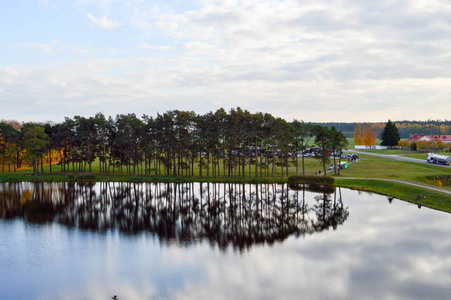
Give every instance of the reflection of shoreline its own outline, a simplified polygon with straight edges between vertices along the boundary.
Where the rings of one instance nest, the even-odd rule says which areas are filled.
[[[103,232],[109,230],[118,230],[123,233],[130,234],[149,232],[156,235],[164,245],[174,242],[185,246],[205,240],[223,249],[230,245],[241,250],[248,248],[255,244],[270,244],[283,241],[291,235],[298,236],[310,235],[344,223],[349,215],[348,209],[343,206],[340,189],[334,190],[333,194],[324,192],[312,194],[304,187],[292,190],[286,185],[276,184],[232,184],[196,183],[91,183],[79,184],[57,183],[50,184],[40,183],[2,183],[0,195],[0,218],[7,219],[21,217],[28,222],[41,224],[55,222],[69,227]]]

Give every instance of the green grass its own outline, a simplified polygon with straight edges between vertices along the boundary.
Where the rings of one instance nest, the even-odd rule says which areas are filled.
[[[407,157],[426,160],[428,152],[414,151],[410,150],[394,149],[376,150],[372,149],[370,150],[356,150],[356,151],[368,153],[372,153],[388,155],[396,155],[404,157]]]
[[[368,155],[361,155],[361,159],[359,162],[350,164],[348,169],[341,170],[341,176],[335,176],[337,186],[356,188],[360,190],[370,191],[411,202],[418,203],[436,209],[451,212],[451,198],[448,194],[442,193],[419,187],[394,182],[377,180],[370,179],[387,179],[400,180],[434,187],[438,186],[436,178],[440,178],[440,184],[442,189],[451,190],[451,188],[448,184],[448,178],[451,177],[451,169],[426,164],[422,164],[392,160]],[[425,197],[417,201],[416,197],[420,194]],[[358,178],[356,179],[343,179],[343,177]]]
[[[434,186],[438,183],[433,178],[447,178],[451,176],[451,169],[430,165],[399,161],[362,154],[359,162],[350,164],[348,169],[341,170],[341,175],[335,177],[338,186],[347,187],[352,187],[422,204],[433,208],[451,212],[451,200],[449,195],[419,187],[414,187],[399,183],[370,180],[360,180],[364,178],[372,179],[377,178],[401,180],[430,186]],[[277,167],[277,177],[254,178],[255,166],[251,166],[251,177],[248,173],[248,166],[246,166],[246,177],[226,177],[220,176],[207,178],[205,169],[203,178],[199,176],[199,168],[195,169],[196,176],[188,177],[181,177],[127,174],[112,173],[106,174],[99,172],[98,164],[94,163],[92,167],[96,182],[204,182],[263,183],[287,183],[287,177],[281,178],[281,169]],[[59,166],[53,166],[53,173],[49,172],[49,166],[45,166],[44,173],[39,175],[38,180],[45,182],[62,182],[69,181],[69,176],[73,175],[78,176],[86,173],[61,172]],[[14,172],[0,173],[0,182],[10,181],[33,181],[35,176],[30,176],[31,168],[25,168]],[[317,159],[305,158],[305,165],[306,175],[314,175],[318,170],[322,170],[322,164]],[[411,151],[398,152],[402,150],[391,150],[393,154],[405,155]],[[295,175],[295,167],[292,163],[289,169],[289,175]],[[418,193],[427,197],[419,201],[415,199]],[[301,159],[299,159],[299,171],[302,175],[302,168]],[[441,188],[451,190],[449,185],[445,184]],[[357,178],[355,179],[343,179],[343,177]],[[415,155],[422,155],[415,153],[411,152]]]
[[[360,161],[356,163],[352,163],[348,169],[341,170],[341,176],[344,177],[371,178],[382,178],[403,180],[420,183],[424,183],[423,178],[427,176],[442,176],[451,175],[451,168],[445,168],[427,164],[420,164],[412,162],[398,161],[374,156],[361,154],[360,157]]]
[[[370,153],[374,153],[388,155],[403,155],[408,153],[412,151],[405,150],[393,149],[383,149],[379,150],[373,149],[365,149],[359,150],[361,149],[356,149],[356,151],[366,152]]]
[[[365,191],[369,191],[388,196],[401,199],[410,202],[423,205],[435,209],[447,212],[451,212],[451,200],[449,195],[413,186],[410,186],[394,182],[390,182],[375,180],[336,179],[336,185],[338,186]],[[417,195],[421,195],[421,199],[417,199]]]

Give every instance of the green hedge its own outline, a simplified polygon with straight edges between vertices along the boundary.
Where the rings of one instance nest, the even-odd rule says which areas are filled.
[[[291,184],[305,184],[326,185],[334,185],[335,181],[333,177],[329,176],[324,176],[304,175],[294,175],[288,177],[288,182]]]
[[[68,177],[68,181],[71,182],[96,182],[96,179],[94,175],[92,174],[81,174],[79,175],[69,175]]]

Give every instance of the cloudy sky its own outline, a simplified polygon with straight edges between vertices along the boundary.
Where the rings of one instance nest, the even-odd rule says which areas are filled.
[[[294,118],[306,121],[327,122],[451,119],[451,2],[447,0],[229,0],[17,0],[0,2],[0,105],[0,119],[14,119],[20,121],[62,121],[65,116],[72,117],[76,115],[91,116],[100,111],[109,116],[124,113],[155,115],[169,110],[188,110],[202,114],[222,107],[227,110],[239,106],[252,112],[267,112],[290,121]]]

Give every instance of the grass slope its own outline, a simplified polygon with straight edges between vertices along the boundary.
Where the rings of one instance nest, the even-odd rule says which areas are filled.
[[[342,170],[340,175],[335,176],[337,185],[343,187],[349,187],[361,190],[374,192],[408,201],[413,202],[444,211],[451,212],[451,198],[448,194],[394,182],[386,182],[372,179],[392,179],[406,181],[433,187],[438,186],[446,190],[451,190],[450,181],[445,179],[451,177],[451,168],[444,168],[431,165],[399,161],[367,155],[361,155],[360,161],[350,164],[348,169]],[[92,168],[96,181],[103,182],[131,181],[138,182],[148,181],[159,182],[236,182],[267,183],[271,182],[286,183],[287,177],[281,178],[281,169],[277,167],[277,174],[276,178],[271,177],[255,178],[254,174],[255,166],[251,166],[251,177],[246,166],[246,177],[224,177],[223,174],[215,178],[211,177],[207,178],[205,169],[203,178],[199,176],[199,169],[195,169],[196,176],[188,177],[173,177],[148,175],[108,174],[100,173],[97,163],[93,163]],[[58,182],[68,181],[73,172],[60,172],[59,166],[53,166],[53,172],[49,173],[50,167],[45,165],[44,174],[39,175],[39,181]],[[14,173],[10,172],[0,173],[0,182],[6,182],[33,181],[35,177],[28,175],[32,172],[30,168],[24,168]],[[305,165],[306,175],[313,175],[323,167],[317,159],[305,158]],[[405,155],[403,151],[383,150],[377,153]],[[293,162],[288,170],[290,175],[296,175],[296,169]],[[299,171],[302,175],[302,167],[301,160],[299,160]],[[416,199],[419,194],[426,198]],[[328,174],[333,176],[333,171]],[[355,179],[344,179],[346,177]]]

